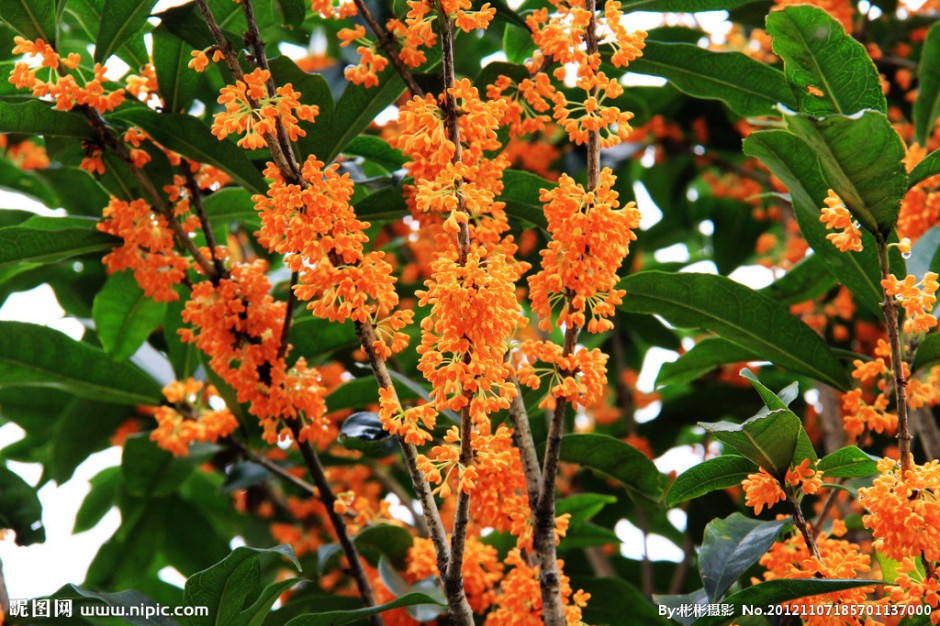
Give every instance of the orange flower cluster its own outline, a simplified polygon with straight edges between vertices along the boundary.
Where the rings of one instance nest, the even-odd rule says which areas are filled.
[[[498,585],[503,573],[503,565],[495,548],[485,544],[473,536],[468,536],[466,542],[462,567],[462,577],[468,602],[474,613],[481,614],[485,613],[493,603]],[[416,538],[407,555],[407,568],[406,575],[411,582],[440,577],[433,542],[427,538]]]
[[[6,157],[18,168],[25,171],[38,170],[42,170],[48,168],[51,163],[44,147],[37,144],[30,140],[23,140],[7,147],[7,139],[5,135],[0,135],[0,148],[6,148]]]
[[[548,113],[557,91],[546,73],[538,73],[517,83],[508,77],[501,76],[487,88],[487,97],[491,100],[502,100],[506,105],[503,122],[509,125],[510,136],[515,137],[543,130],[552,119]]]
[[[105,67],[96,63],[93,69],[93,79],[85,79],[78,70],[79,80],[69,72],[78,68],[81,59],[79,54],[73,52],[63,59],[49,44],[40,39],[32,41],[20,36],[14,37],[15,46],[12,51],[14,55],[24,54],[34,58],[38,57],[42,59],[40,67],[32,68],[28,62],[17,62],[8,81],[20,89],[29,89],[34,96],[42,98],[50,97],[54,99],[58,110],[68,111],[78,106],[87,106],[104,113],[114,109],[124,101],[125,89],[106,89]],[[37,74],[44,70],[47,74],[46,80],[40,79]]]
[[[340,0],[336,5],[333,0],[311,0],[311,8],[314,12],[319,14],[323,19],[345,19],[357,15],[358,10],[355,4],[352,0]]]
[[[103,211],[104,220],[96,225],[98,230],[122,238],[123,244],[115,248],[102,259],[109,273],[132,269],[136,280],[147,296],[159,301],[176,301],[179,297],[174,287],[182,281],[189,266],[189,261],[174,250],[174,235],[165,216],[155,213],[147,202],[141,199],[126,202],[112,196],[108,205]],[[185,232],[192,232],[196,225],[190,216],[181,223]],[[174,215],[172,219],[179,219],[185,212]]]
[[[801,533],[795,532],[785,540],[774,543],[770,550],[760,559],[759,564],[768,570],[763,574],[764,580],[825,578],[836,579],[852,579],[871,571],[871,560],[869,556],[860,552],[860,546],[840,538],[845,532],[845,524],[836,519],[830,533],[822,532],[816,539],[821,561],[811,554]],[[868,595],[874,591],[874,587],[860,587],[851,589],[813,596],[786,603],[790,607],[801,610],[804,615],[804,623],[808,626],[860,626],[869,624],[865,616],[839,615],[835,609],[828,615],[809,610],[812,605],[829,604],[852,606],[866,602]]]
[[[312,123],[319,112],[317,105],[305,105],[300,103],[301,94],[295,91],[290,83],[277,88],[274,96],[270,95],[267,84],[270,79],[270,72],[257,68],[250,74],[244,75],[245,81],[237,80],[235,84],[223,87],[217,102],[225,106],[226,111],[215,114],[211,132],[221,140],[232,134],[246,133],[238,142],[239,146],[254,150],[267,146],[263,134],[276,134],[278,123],[283,127],[292,142],[307,134],[298,124],[301,119]]]
[[[937,301],[936,294],[940,285],[937,273],[927,272],[922,281],[917,281],[915,276],[909,275],[902,281],[891,275],[881,283],[886,295],[895,297],[904,309],[906,314],[903,329],[904,333],[925,333],[937,326],[937,318],[932,314]]]
[[[284,420],[302,420],[299,440],[319,441],[331,434],[331,424],[325,417],[324,391],[319,374],[301,358],[290,369],[279,355],[286,305],[273,299],[265,272],[268,264],[259,260],[252,263],[237,264],[232,268],[230,277],[220,279],[216,285],[211,281],[203,281],[195,285],[182,315],[184,321],[192,325],[195,329],[182,329],[179,334],[184,341],[194,343],[210,357],[210,367],[237,391],[238,402],[251,402],[251,411],[260,419],[266,441],[273,444],[281,437],[291,437],[291,432]]]
[[[864,525],[872,530],[875,540],[874,547],[891,559],[901,561],[908,557],[923,558],[932,564],[940,560],[940,503],[937,498],[940,493],[940,462],[935,460],[922,465],[915,465],[902,475],[900,464],[893,459],[885,458],[878,463],[879,474],[872,487],[859,489],[858,500],[869,512],[863,518]]]
[[[214,46],[205,50],[193,50],[191,53],[191,59],[188,64],[188,67],[200,73],[204,72],[210,62],[218,62],[224,59],[224,52]],[[212,53],[211,60],[207,53],[211,51]]]
[[[842,229],[842,233],[830,233],[827,237],[841,252],[852,251],[858,252],[862,250],[862,246],[860,226],[854,219],[839,196],[831,188],[825,200],[826,207],[821,210],[820,221],[825,224],[827,230]]]
[[[891,602],[900,605],[910,605],[915,606],[924,605],[932,607],[930,618],[932,624],[940,624],[940,580],[935,576],[926,576],[918,566],[917,560],[913,557],[905,557],[898,566],[894,585],[886,586],[885,590]]]
[[[511,455],[509,444],[512,436],[511,431],[504,426],[500,426],[494,434],[487,434],[490,424],[483,424],[479,432],[472,433],[471,442],[473,453],[473,465],[465,466],[459,462],[461,434],[457,426],[450,427],[444,438],[445,445],[436,446],[431,450],[430,457],[418,455],[418,469],[424,472],[429,482],[441,485],[434,491],[446,499],[451,493],[449,481],[454,468],[458,471],[458,490],[469,495],[477,485],[481,472],[486,472],[492,475],[507,471],[510,465]]]
[[[764,507],[771,508],[778,502],[784,500],[786,496],[778,480],[762,467],[758,473],[750,474],[742,483],[746,497],[745,505],[754,508],[755,514],[760,514]]]
[[[887,412],[889,401],[883,392],[879,392],[871,404],[865,401],[862,389],[853,389],[842,396],[842,406],[845,431],[851,436],[858,437],[867,429],[876,433],[893,433],[897,431],[898,421],[896,413]]]
[[[125,80],[127,92],[132,96],[145,103],[153,103],[154,106],[162,106],[162,100],[159,96],[159,88],[155,69],[152,63],[147,63],[141,69],[139,74],[130,74],[126,76]]]
[[[436,423],[437,412],[431,404],[425,404],[405,410],[401,406],[392,387],[379,388],[380,402],[379,416],[384,428],[393,435],[401,437],[407,442],[420,446],[433,438],[429,431],[433,430]]]
[[[361,25],[356,25],[353,29],[345,28],[339,31],[338,36],[342,42],[340,46],[345,47],[355,42],[362,44],[357,47],[357,53],[361,56],[358,65],[347,67],[344,73],[347,80],[358,85],[364,85],[368,88],[378,85],[379,81],[378,76],[387,66],[389,62],[387,58],[377,53],[375,44],[365,40],[365,28]]]
[[[458,411],[469,405],[471,415],[477,423],[483,423],[487,414],[508,408],[516,389],[509,379],[513,370],[504,360],[508,347],[506,342],[511,333],[525,323],[515,296],[516,267],[498,252],[488,254],[484,247],[472,247],[465,263],[460,263],[456,251],[452,250],[439,257],[432,265],[433,277],[425,283],[427,290],[417,292],[420,306],[431,305],[431,312],[422,322],[422,342],[418,349],[420,356],[418,368],[433,386],[432,397],[437,408]]]
[[[363,246],[369,239],[364,232],[370,224],[358,220],[350,203],[354,185],[348,174],[338,175],[338,163],[325,168],[323,163],[311,155],[301,169],[305,185],[287,184],[276,167],[270,162],[264,173],[271,181],[267,194],[252,196],[262,221],[258,240],[271,251],[287,255],[285,262],[291,269],[300,273],[300,284],[294,289],[298,299],[305,301],[316,316],[334,321],[352,320],[362,323],[370,322],[376,325],[377,339],[373,347],[384,358],[405,348],[409,338],[400,330],[412,322],[413,311],[394,311],[399,302],[394,286],[396,279],[392,274],[392,268],[381,251],[365,252]]]
[[[504,562],[512,568],[502,579],[493,605],[495,608],[488,613],[484,622],[484,626],[539,626],[543,625],[542,614],[542,604],[539,580],[538,568],[530,564],[517,547],[509,552]],[[582,608],[587,605],[590,595],[582,590],[573,592],[569,577],[562,573],[564,562],[559,559],[560,586],[566,621],[569,626],[582,626]]]
[[[204,442],[214,442],[231,434],[238,426],[237,420],[228,409],[215,410],[211,408],[212,401],[222,402],[217,390],[212,386],[190,378],[185,381],[176,381],[164,387],[163,392],[167,400],[173,406],[160,406],[155,409],[154,416],[157,422],[157,428],[151,432],[150,439],[175,456],[187,456],[189,444],[195,441]]]
[[[542,269],[528,280],[533,311],[540,316],[539,328],[548,331],[553,327],[552,313],[562,301],[556,325],[583,328],[586,323],[589,333],[603,332],[612,328],[609,317],[613,315],[625,292],[616,288],[618,281],[617,271],[629,250],[629,243],[637,238],[633,231],[639,227],[640,214],[633,202],[619,209],[618,194],[613,188],[617,178],[606,167],[601,173],[598,187],[593,191],[587,191],[567,175],[562,175],[556,188],[542,190],[541,195],[549,230],[553,238],[547,249],[542,251]],[[585,319],[589,311],[591,316],[590,322]]]
[[[577,78],[577,86],[587,93],[585,99],[572,102],[561,92],[556,92],[553,97],[554,107],[554,118],[567,132],[571,141],[579,145],[587,142],[590,132],[598,133],[601,148],[608,148],[618,145],[629,137],[632,132],[629,122],[634,115],[630,112],[622,112],[618,107],[604,104],[609,99],[615,99],[623,94],[623,88],[616,79],[608,78],[602,71]]]
[[[542,377],[549,376],[549,391],[538,406],[551,410],[555,408],[557,399],[563,398],[575,408],[590,406],[602,398],[606,388],[606,364],[609,357],[598,349],[589,350],[585,348],[578,349],[572,354],[565,356],[562,346],[546,341],[526,340],[520,347],[521,352],[529,358],[518,367],[518,377],[520,383],[533,389],[539,389]],[[546,363],[551,366],[539,368],[535,367],[536,362]]]

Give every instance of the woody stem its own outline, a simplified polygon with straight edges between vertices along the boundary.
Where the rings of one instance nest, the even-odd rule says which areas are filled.
[[[808,548],[814,557],[822,564],[821,555],[812,529],[810,525],[805,519],[799,503],[794,494],[788,493],[788,502],[793,510],[794,521],[797,527],[800,531]]]
[[[383,50],[411,93],[416,96],[423,97],[425,92],[417,83],[412,73],[399,56],[398,46],[390,34],[379,23],[363,0],[353,0],[361,16],[375,36]]]
[[[911,451],[911,438],[908,416],[908,409],[906,395],[907,380],[904,376],[902,346],[899,333],[898,318],[898,312],[894,298],[885,291],[882,307],[884,313],[891,352],[892,367],[895,379],[894,389],[898,421],[898,440],[900,452],[902,476],[912,467]],[[887,281],[890,277],[887,243],[882,236],[878,236],[877,247],[879,263],[883,280]]]
[[[217,243],[203,204],[200,190],[194,175],[191,170],[188,163],[184,160],[182,167],[186,182],[194,209],[195,209],[205,236],[211,259],[216,272],[217,277],[221,277],[225,275],[225,269],[223,263],[216,253]]]

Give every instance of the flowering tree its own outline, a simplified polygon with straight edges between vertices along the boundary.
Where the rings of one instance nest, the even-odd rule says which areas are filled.
[[[940,602],[940,433],[931,407],[940,404],[940,340],[934,332],[940,236],[940,63],[939,4],[835,0],[604,0],[493,1],[240,0],[194,0],[153,15],[154,0],[1,0],[0,184],[67,213],[46,218],[15,209],[0,213],[0,299],[44,283],[87,329],[80,341],[32,323],[0,322],[0,415],[23,428],[26,437],[0,452],[3,459],[43,464],[42,482],[68,480],[86,456],[111,444],[123,447],[122,464],[98,474],[74,524],[76,532],[91,528],[116,506],[123,522],[94,560],[83,583],[60,589],[57,599],[209,606],[192,624],[668,624],[790,623],[831,624],[920,624]],[[45,538],[35,487],[0,467],[0,522],[23,546]],[[622,557],[614,527],[623,520],[682,549],[679,563]],[[654,346],[681,355],[658,370],[658,394],[638,389],[638,372]],[[728,10],[731,30],[719,39],[701,29],[694,12]],[[764,266],[774,280],[759,291],[727,277],[743,266]],[[697,459],[682,475],[663,475],[652,460],[673,450]],[[634,193],[647,193],[662,219],[642,230]],[[637,11],[666,13],[665,25],[645,33],[629,25]],[[183,591],[156,576],[167,565],[189,578]],[[662,77],[662,86],[628,86],[627,71]],[[697,261],[710,261],[718,274],[679,271]],[[681,262],[658,253],[679,246]],[[753,606],[770,613],[740,619]]]

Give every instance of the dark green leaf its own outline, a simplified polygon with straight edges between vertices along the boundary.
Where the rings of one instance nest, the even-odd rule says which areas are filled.
[[[64,408],[56,424],[55,436],[52,441],[52,449],[49,467],[49,474],[58,484],[62,484],[71,478],[75,470],[89,455],[108,446],[111,436],[121,423],[133,414],[128,406],[102,403],[74,397]]]
[[[902,162],[906,153],[905,145],[885,115],[870,110],[851,117],[834,115],[821,119],[800,115],[788,115],[787,120],[791,131],[802,139],[818,157],[821,169],[829,185],[839,196],[856,219],[868,230],[886,237],[894,227],[897,220],[901,200],[907,192],[907,175]]]
[[[0,0],[0,19],[19,34],[30,40],[42,39],[47,43],[55,45],[57,35],[57,0]]]
[[[193,47],[162,26],[153,30],[153,62],[160,93],[164,100],[164,107],[168,112],[185,113],[192,103],[197,85],[199,74],[188,67]]]
[[[17,225],[0,228],[0,270],[16,266],[40,265],[53,263],[77,256],[111,249],[117,241],[114,237],[98,231],[95,227],[97,221],[84,218],[66,218],[35,216]]]
[[[666,502],[666,507],[672,507],[682,502],[696,498],[716,490],[724,489],[738,485],[751,474],[758,472],[758,466],[752,461],[742,456],[732,455],[724,455],[703,461],[679,475],[667,493]]]
[[[749,350],[720,337],[708,337],[697,342],[693,348],[679,357],[676,361],[664,363],[661,368],[656,380],[657,386],[664,385],[686,384],[695,380],[721,365],[745,361],[759,360],[759,357]]]
[[[66,598],[76,600],[78,605],[95,604],[102,602],[109,607],[118,607],[125,610],[119,614],[125,615],[124,619],[127,623],[137,626],[179,626],[178,622],[160,614],[158,604],[151,598],[136,590],[128,590],[115,593],[102,593],[94,591],[72,584],[68,584],[58,590],[52,597],[61,599]],[[154,611],[152,616],[139,615],[141,607],[150,607]],[[130,612],[134,608],[139,610],[135,613]],[[74,613],[78,614],[78,609],[75,609]]]
[[[208,607],[208,615],[190,618],[191,626],[219,626],[236,623],[246,599],[254,592],[260,581],[260,561],[262,555],[278,555],[287,558],[297,570],[301,572],[301,567],[290,547],[287,544],[268,549],[263,549],[248,547],[239,547],[223,560],[209,568],[190,577],[185,586],[184,597],[185,604],[192,606],[198,605]]]
[[[667,626],[670,622],[658,614],[658,609],[635,586],[620,578],[590,578],[573,581],[575,588],[579,588],[592,595],[591,599],[583,610],[584,623],[597,624],[622,624],[625,617],[624,608],[629,606],[629,617],[630,623],[646,626]]]
[[[97,37],[102,18],[105,0],[67,0],[65,10],[74,17],[90,41],[93,42]],[[120,41],[116,53],[134,70],[141,67],[149,62],[149,57],[142,37],[133,37]]]
[[[917,95],[912,112],[916,139],[921,146],[926,145],[940,115],[940,23],[935,23],[928,32],[922,49],[918,71],[919,81]]]
[[[915,353],[912,368],[915,373],[927,367],[930,367],[940,362],[940,335],[936,334],[929,334],[918,346]]]
[[[407,553],[413,544],[413,536],[406,528],[386,523],[368,525],[353,537],[354,543],[361,553],[374,563],[378,563],[380,556],[385,558],[397,567],[404,567]],[[343,552],[339,542],[321,545],[318,551],[318,573],[322,575],[336,565],[338,557]]]
[[[223,170],[236,182],[254,192],[265,194],[267,187],[265,179],[249,160],[244,151],[232,141],[219,141],[201,121],[189,115],[161,113],[142,107],[135,107],[118,111],[108,117],[139,126],[164,146],[196,161],[211,164]]]
[[[261,593],[255,602],[240,613],[237,619],[232,626],[260,626],[265,623],[266,618],[270,613],[272,607],[285,591],[304,579],[297,578],[289,578],[269,584]]]
[[[115,363],[103,352],[47,327],[18,322],[0,322],[0,386],[50,387],[60,389],[82,398],[122,404],[157,404],[161,397],[160,385],[129,363]]]
[[[767,31],[773,38],[773,51],[783,59],[786,76],[793,88],[799,111],[819,116],[832,113],[853,114],[865,109],[872,109],[886,114],[887,106],[876,67],[862,44],[846,33],[841,24],[819,7],[807,6],[787,6],[781,11],[772,11],[767,18]],[[823,94],[819,96],[809,93],[810,88],[818,89]]]
[[[398,220],[408,214],[408,209],[404,199],[404,193],[402,187],[398,185],[385,187],[374,192],[354,203],[355,212],[358,218],[372,222]]]
[[[554,188],[556,184],[535,174],[518,170],[507,169],[503,173],[503,190],[497,199],[505,203],[506,213],[517,220],[546,229],[547,224],[540,199],[541,190]]]
[[[0,464],[0,528],[11,529],[15,532],[16,545],[25,546],[45,541],[45,530],[42,524],[42,507],[34,488],[28,484],[18,475],[6,467]]]
[[[739,513],[735,513],[724,519],[715,519],[706,526],[701,549],[699,553],[699,569],[705,589],[711,602],[717,602],[738,578],[763,556],[774,542],[786,520],[770,521],[753,520]]]
[[[360,135],[351,140],[343,150],[345,154],[362,157],[381,166],[391,173],[400,169],[404,166],[406,159],[400,150],[391,147],[385,140],[373,135]]]
[[[155,329],[161,325],[165,316],[167,307],[165,302],[158,302],[146,296],[130,272],[120,272],[110,276],[95,297],[92,312],[97,334],[106,352],[110,353],[115,360],[121,361],[133,355]]]
[[[303,0],[274,0],[274,7],[281,23],[287,26],[294,27],[300,26],[304,20],[306,9],[306,2]]]
[[[778,579],[761,583],[744,589],[725,598],[723,602],[732,605],[736,610],[734,614],[738,615],[742,606],[768,607],[792,600],[865,586],[884,584],[883,581],[856,579],[847,580],[837,579]],[[708,616],[695,621],[695,626],[717,626],[728,621],[728,617],[714,617]]]
[[[613,496],[593,493],[579,493],[562,499],[556,502],[556,516],[567,513],[571,515],[570,525],[575,526],[585,523],[599,513],[606,505],[617,503],[617,498]]]
[[[799,419],[790,410],[780,409],[757,415],[741,424],[724,421],[699,424],[720,441],[731,447],[778,478],[782,478],[793,462],[797,444],[802,427]]]
[[[104,63],[125,41],[134,38],[145,25],[156,0],[105,0],[101,18],[101,23],[96,37],[94,58],[96,62]]]
[[[90,490],[84,499],[76,515],[72,533],[77,534],[89,530],[97,525],[101,520],[116,504],[121,484],[121,472],[119,467],[110,467],[103,470],[90,480]]]
[[[804,302],[820,296],[831,290],[837,283],[835,276],[827,270],[826,258],[822,255],[814,254],[805,258],[786,272],[783,277],[776,280],[761,291],[783,304],[790,305]]]
[[[94,131],[80,114],[54,110],[50,103],[31,99],[18,102],[0,101],[0,133],[11,133],[35,135],[63,136],[89,139],[94,137]]]
[[[358,622],[364,618],[397,608],[428,604],[435,605],[440,603],[429,595],[422,593],[409,593],[394,600],[374,607],[342,611],[333,611],[303,615],[293,619],[287,623],[287,626],[342,626]]]
[[[633,495],[655,502],[661,501],[663,491],[663,477],[653,463],[633,446],[612,437],[596,434],[570,434],[563,437],[560,456],[560,461],[574,463],[607,476],[620,483]]]
[[[796,219],[805,238],[816,253],[824,262],[826,269],[851,291],[861,305],[871,313],[881,315],[880,307],[883,297],[880,281],[880,274],[873,237],[863,230],[863,251],[859,253],[842,253],[826,237],[827,231],[819,219],[828,187],[819,169],[817,156],[798,138],[783,130],[772,130],[753,133],[744,141],[744,154],[761,160],[789,189]]]
[[[878,459],[867,454],[855,446],[846,446],[820,459],[816,469],[824,472],[825,478],[856,478],[874,476],[878,474],[877,463]]]
[[[689,44],[647,41],[642,56],[630,62],[629,71],[661,76],[682,92],[695,97],[721,100],[740,116],[780,116],[774,107],[779,103],[795,107],[795,102],[782,72],[737,52],[714,52]]]
[[[655,271],[632,274],[620,282],[620,287],[628,292],[620,308],[633,313],[660,314],[675,326],[704,328],[778,365],[810,376],[842,390],[849,388],[845,372],[825,342],[812,330],[775,300],[722,276],[689,273],[673,274]]]
[[[227,187],[206,196],[203,201],[204,208],[212,226],[227,229],[230,222],[242,223],[254,228],[260,227],[260,218],[252,198],[252,194],[244,189],[232,187]],[[295,324],[303,321],[298,319]]]
[[[129,436],[125,443],[121,464],[124,480],[124,487],[130,495],[146,497],[161,497],[174,493],[198,465],[208,459],[217,450],[217,446],[198,444],[191,446],[187,456],[175,456],[159,447],[149,439],[149,432]]]
[[[339,433],[340,441],[347,448],[358,450],[365,450],[379,443],[383,443],[390,435],[383,427],[377,413],[363,411],[354,413],[344,420]]]
[[[912,247],[910,256],[906,260],[907,273],[915,276],[919,278],[922,277],[936,265],[935,258],[940,261],[937,254],[940,249],[940,227],[934,226],[920,236]]]
[[[908,184],[911,187],[933,176],[940,174],[940,150],[935,150],[929,154],[916,166],[912,170],[909,175]]]
[[[350,322],[333,322],[329,320],[314,317],[308,314],[295,320],[291,331],[290,340],[293,347],[289,356],[295,358],[302,356],[308,360],[322,358],[338,350],[344,350],[359,346],[354,324]]]
[[[624,13],[636,11],[655,12],[670,12],[691,13],[705,11],[729,10],[756,1],[754,0],[626,0],[622,5],[621,9]]]

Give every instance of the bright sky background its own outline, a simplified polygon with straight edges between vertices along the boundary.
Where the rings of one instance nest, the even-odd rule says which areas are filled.
[[[77,535],[70,534],[75,515],[89,489],[89,480],[103,469],[120,463],[121,449],[113,447],[89,457],[77,470],[73,478],[60,486],[50,482],[39,491],[47,537],[46,543],[20,548],[9,538],[0,542],[0,554],[10,598],[33,598],[50,594],[66,583],[81,583],[89,565],[101,544],[109,538],[120,524],[120,514],[114,509],[93,529]],[[0,309],[0,320],[12,320],[47,325],[78,339],[85,330],[78,320],[66,318],[50,287],[43,285],[31,291],[13,294]],[[639,377],[639,389],[652,392],[656,376],[662,363],[675,360],[677,353],[654,347],[648,353]],[[671,451],[655,462],[662,471],[683,471],[701,459],[701,452],[687,446]],[[615,528],[618,535],[624,542],[622,553],[632,558],[642,557],[642,533],[626,520]],[[48,215],[59,214],[24,196],[0,190],[0,209],[25,209]],[[755,288],[763,287],[773,279],[770,270],[757,266],[738,268],[730,277]],[[653,559],[679,561],[682,557],[681,550],[664,538],[653,535],[648,539],[648,548]],[[643,216],[642,230],[648,228],[661,219],[661,214],[641,185],[636,186],[638,204]],[[699,23],[719,37],[727,33],[726,12],[698,13]],[[8,462],[8,466],[31,484],[37,484],[41,474],[40,465]],[[650,29],[662,23],[662,15],[635,13],[629,16],[628,27]],[[23,431],[13,423],[0,426],[0,449],[24,437]],[[688,259],[688,251],[684,245],[676,245],[657,254],[658,261],[683,261]],[[711,261],[689,265],[684,271],[718,273]],[[675,509],[668,516],[682,530],[685,526],[685,513]],[[631,75],[630,84],[662,84],[658,79]],[[171,570],[162,573],[165,580],[182,585],[182,576]],[[637,415],[640,421],[651,419],[659,410],[654,405]],[[157,4],[154,13],[183,2],[174,0],[163,0]],[[117,61],[112,69],[120,74],[127,68]],[[284,53],[305,53],[293,46]]]

